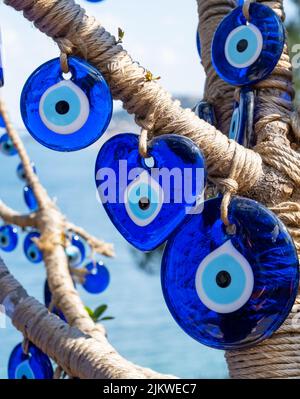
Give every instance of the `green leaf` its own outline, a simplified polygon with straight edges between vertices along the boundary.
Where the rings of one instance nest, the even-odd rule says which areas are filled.
[[[115,319],[114,317],[110,316],[106,316],[102,318],[101,317],[100,321],[112,320]]]
[[[93,315],[93,316],[96,320],[99,319],[102,314],[107,310],[108,306],[104,304],[102,305],[101,305],[94,310]]]

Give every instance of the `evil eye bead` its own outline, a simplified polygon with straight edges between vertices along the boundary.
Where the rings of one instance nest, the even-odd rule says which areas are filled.
[[[201,100],[194,108],[193,110],[197,116],[201,119],[214,126],[218,125],[217,124],[215,113],[213,105],[204,100]]]
[[[8,366],[8,379],[53,379],[53,370],[50,359],[34,345],[31,342],[28,347],[28,355],[23,352],[22,344],[18,344],[13,350],[10,356]]]
[[[271,8],[258,3],[252,3],[250,6],[250,19],[249,23],[243,15],[242,6],[237,7],[222,21],[214,35],[212,46],[212,59],[213,65],[216,71],[221,78],[232,85],[243,86],[256,83],[264,79],[273,71],[279,60],[283,50],[285,39],[284,27],[280,19]]]
[[[150,251],[162,244],[181,222],[197,209],[198,204],[201,203],[206,177],[203,155],[196,145],[189,139],[176,135],[163,135],[148,142],[148,158],[144,159],[139,153],[139,137],[134,134],[127,133],[115,136],[106,142],[100,150],[96,161],[95,178],[100,198],[108,215],[115,226],[126,240],[141,251]]]
[[[25,181],[26,183],[26,178],[24,168],[22,163],[21,161],[17,167],[16,172],[18,177],[21,181]],[[35,174],[36,172],[36,168],[34,163],[32,161],[31,163],[31,167],[34,172]]]
[[[78,235],[73,235],[72,239],[71,240],[71,244],[66,247],[66,254],[68,258],[69,264],[72,267],[76,267],[78,266],[84,261],[85,257],[85,246],[81,239],[80,239]]]
[[[36,198],[32,189],[30,186],[25,186],[23,190],[24,200],[26,204],[31,211],[36,211],[38,208],[38,204]]]
[[[24,240],[23,248],[24,252],[25,255],[28,260],[33,263],[38,263],[42,261],[43,257],[42,253],[33,239],[36,238],[40,238],[40,233],[36,232],[31,232],[29,233],[28,233]]]
[[[163,191],[160,185],[153,179],[150,176],[147,172],[142,172],[141,175],[128,186],[125,191],[124,198],[125,208],[130,219],[138,226],[144,227],[150,224],[156,217],[160,211],[163,203],[164,197]]]
[[[51,306],[51,309],[49,309],[50,306],[52,302],[52,295],[48,284],[48,280],[46,280],[44,286],[44,303],[47,309],[58,316],[59,317],[64,321],[66,321],[64,314],[55,306]]]
[[[0,249],[6,252],[10,252],[14,250],[17,246],[18,243],[18,239],[17,228],[13,226],[9,225],[5,225],[0,227]]]
[[[0,114],[0,128],[5,128],[5,123],[3,118]]]
[[[86,272],[85,279],[83,284],[83,288],[88,292],[92,294],[97,294],[101,293],[106,290],[110,282],[110,275],[108,270],[102,262],[89,262],[85,267]]]
[[[4,84],[4,78],[3,69],[2,52],[2,40],[1,29],[0,32],[0,86],[1,88]]]
[[[10,138],[7,133],[4,133],[0,138],[0,151],[4,154],[8,156],[13,156],[17,154],[17,151],[12,142]]]
[[[25,125],[32,136],[43,145],[57,151],[74,151],[87,147],[99,139],[106,129],[110,121],[112,112],[112,100],[108,85],[98,70],[86,62],[74,57],[69,57],[67,61],[72,78],[66,79],[62,73],[59,59],[54,59],[40,66],[28,79],[23,89],[21,99],[21,113]]]
[[[231,121],[229,132],[229,138],[234,140],[238,142],[238,143],[247,147],[253,145],[254,139],[253,131],[254,109],[254,93],[246,88],[242,88],[240,92],[240,101],[238,104],[236,101]]]
[[[229,205],[229,222],[235,225],[235,233],[229,233],[220,218],[222,198],[218,197],[205,202],[203,212],[192,217],[181,225],[168,240],[163,256],[161,276],[163,293],[170,312],[181,328],[189,335],[201,343],[217,349],[237,349],[254,345],[269,337],[277,330],[287,317],[296,298],[299,280],[297,253],[293,242],[283,223],[270,211],[255,201],[235,196]]]

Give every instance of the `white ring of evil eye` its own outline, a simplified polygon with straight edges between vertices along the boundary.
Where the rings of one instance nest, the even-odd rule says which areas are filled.
[[[89,101],[85,93],[75,84],[70,80],[62,80],[62,81],[48,88],[43,94],[40,100],[39,107],[39,113],[42,121],[46,127],[55,133],[62,134],[70,134],[74,133],[80,129],[86,122],[88,118],[90,111]],[[60,89],[64,89],[68,90],[71,95],[74,95],[79,105],[78,116],[71,122],[67,124],[55,123],[52,119],[52,122],[47,116],[45,112],[45,103],[48,98],[50,94]],[[55,117],[55,107],[56,103],[50,101],[51,108],[52,108],[51,112],[53,112],[53,117]],[[56,115],[59,118],[63,118],[63,116]],[[64,101],[63,96],[60,101]]]
[[[127,213],[131,220],[137,225],[141,227],[144,227],[150,224],[156,217],[160,211],[162,207],[164,199],[164,194],[162,189],[158,182],[151,177],[145,170],[133,181],[129,184],[124,193],[124,202]],[[148,198],[148,191],[138,196],[134,194],[134,201],[130,201],[129,197],[136,186],[142,186],[144,191],[150,187],[151,189],[151,194],[154,193],[155,198],[151,198],[155,201],[150,202],[150,206],[154,205],[154,211],[147,216],[147,211],[145,211],[145,215],[143,215],[143,211],[137,209],[140,214],[140,217],[134,213],[132,209],[132,205],[138,205],[140,199],[147,196]]]
[[[197,270],[195,279],[196,291],[202,303],[209,309],[218,313],[224,314],[231,313],[241,308],[249,299],[253,291],[254,283],[254,278],[252,269],[246,258],[239,252],[235,248],[230,239],[221,246],[205,257],[200,264]],[[203,274],[215,258],[223,256],[221,255],[230,255],[238,263],[241,268],[240,272],[242,272],[245,278],[245,283],[241,294],[238,299],[229,303],[218,303],[209,298],[203,285]],[[228,288],[220,288],[223,290],[230,289],[230,285]]]
[[[263,39],[262,34],[258,28],[254,25],[250,23],[246,24],[248,25],[243,25],[236,28],[229,34],[226,40],[225,45],[225,56],[230,65],[237,68],[243,68],[251,66],[259,57],[262,51],[263,47]],[[257,41],[256,46],[257,44],[257,47],[252,57],[251,57],[246,61],[241,63],[233,60],[230,54],[230,48],[231,42],[234,36],[238,34],[241,31],[246,29],[251,31],[254,35]]]

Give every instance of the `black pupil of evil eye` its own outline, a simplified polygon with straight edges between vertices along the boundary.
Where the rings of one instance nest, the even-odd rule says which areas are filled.
[[[29,256],[33,259],[37,258],[36,257],[36,253],[33,251],[32,250],[29,254]]]
[[[145,197],[142,197],[139,201],[139,206],[141,210],[147,210],[150,206],[150,202],[149,198]]]
[[[3,236],[1,238],[1,242],[2,244],[6,244],[7,242],[7,238]]]
[[[237,51],[240,52],[240,53],[245,51],[248,47],[248,41],[245,39],[243,39],[239,41],[237,45]]]
[[[224,288],[225,288],[229,286],[231,282],[231,276],[228,272],[223,270],[218,273],[216,277],[216,282],[219,287]]]
[[[70,108],[70,106],[68,102],[63,100],[60,101],[55,104],[55,109],[58,114],[62,115],[67,114]]]

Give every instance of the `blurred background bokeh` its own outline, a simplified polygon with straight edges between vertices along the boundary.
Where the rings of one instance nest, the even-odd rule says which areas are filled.
[[[106,241],[114,243],[117,256],[113,259],[103,259],[111,273],[111,285],[102,295],[90,295],[78,287],[84,303],[93,309],[104,303],[108,305],[107,313],[116,319],[105,322],[110,341],[122,355],[135,362],[162,372],[175,374],[181,377],[202,378],[226,378],[228,374],[223,352],[207,348],[194,341],[178,327],[166,308],[160,286],[160,264],[162,248],[147,255],[137,251],[127,243],[112,225],[97,198],[94,182],[94,164],[100,146],[99,142],[87,149],[74,153],[56,153],[35,143],[24,129],[19,112],[19,98],[24,82],[32,71],[42,63],[58,55],[58,50],[51,40],[40,33],[18,13],[1,3],[0,8],[0,24],[2,31],[4,48],[5,86],[0,93],[7,102],[11,118],[18,128],[32,159],[36,165],[41,181],[69,219]],[[117,34],[119,26],[125,31],[124,45],[134,58],[156,75],[162,76],[161,84],[181,100],[184,106],[191,107],[201,98],[204,84],[204,73],[199,60],[196,48],[197,7],[195,1],[183,2],[179,0],[151,0],[106,0],[98,4],[80,1],[90,15],[96,16],[110,32]],[[17,250],[11,254],[1,254],[12,272],[24,285],[30,294],[42,301],[45,272],[43,264],[33,265],[26,261],[22,249],[22,238]],[[22,212],[26,212],[22,194],[22,185],[16,176],[17,158],[2,155],[0,161],[1,199],[14,208]],[[0,330],[0,378],[7,378],[7,360],[12,349],[21,340],[21,336],[11,325],[7,318],[7,327]],[[114,116],[108,131],[108,135],[120,132],[139,132],[133,121],[121,108],[121,104],[116,101]],[[298,0],[287,1],[288,26],[291,32],[291,44],[300,43],[299,6]]]

